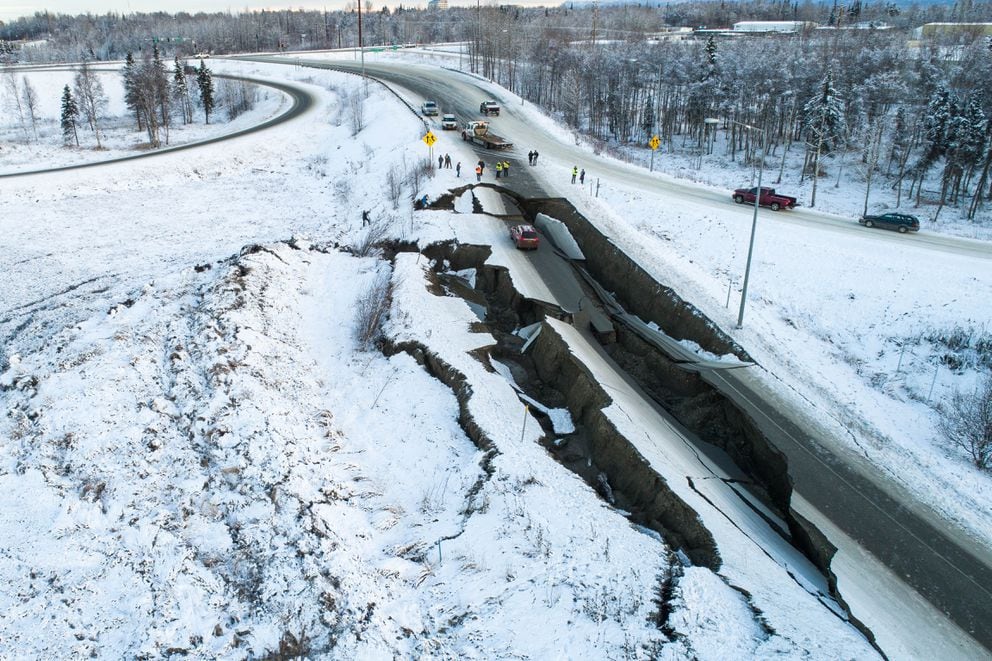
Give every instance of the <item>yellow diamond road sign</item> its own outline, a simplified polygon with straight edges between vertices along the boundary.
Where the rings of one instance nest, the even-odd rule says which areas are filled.
[[[429,130],[422,138],[425,143],[429,146],[433,146],[437,140],[435,135]]]
[[[657,150],[660,145],[660,140],[658,136],[654,135],[649,141],[649,145],[652,150]]]

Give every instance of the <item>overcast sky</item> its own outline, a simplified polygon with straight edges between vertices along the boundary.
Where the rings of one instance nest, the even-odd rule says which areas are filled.
[[[248,10],[268,9],[342,9],[348,0],[269,0],[242,0],[234,2],[211,0],[46,0],[0,0],[0,20],[6,21],[47,9],[51,12],[73,14],[86,13],[103,14],[109,12],[140,12],[165,11],[172,13],[183,11],[191,12],[202,11],[213,12],[229,10],[236,13]],[[410,7],[426,6],[426,0],[387,0],[373,0],[374,6],[403,4]],[[451,5],[475,5],[475,0],[448,0]],[[521,2],[516,4],[540,4],[536,2]]]

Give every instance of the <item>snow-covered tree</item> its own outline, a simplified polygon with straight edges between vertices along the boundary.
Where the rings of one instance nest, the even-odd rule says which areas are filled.
[[[76,146],[79,146],[77,127],[77,118],[79,114],[79,110],[68,84],[64,88],[62,97],[61,108],[61,126],[64,140],[67,144],[71,140],[75,141]]]
[[[27,125],[23,106],[18,84],[16,73],[13,69],[6,69],[3,74],[3,84],[6,94],[7,104],[16,117],[20,128],[26,141],[28,137]]]
[[[124,99],[127,106],[135,115],[138,130],[141,131],[143,127],[143,120],[139,100],[139,93],[137,88],[138,68],[132,53],[128,51],[125,61],[125,65],[122,73],[124,80]]]
[[[951,446],[964,450],[977,468],[985,470],[992,468],[992,377],[986,377],[972,393],[959,392],[955,393],[948,404],[942,408],[943,417],[940,422],[940,429]]]
[[[820,158],[822,154],[830,152],[844,136],[846,125],[843,102],[834,86],[832,71],[828,71],[819,87],[818,92],[804,105],[804,123],[808,146],[807,162],[811,161],[813,182],[810,207],[815,206],[817,183],[819,176]]]
[[[182,114],[184,124],[188,124],[192,122],[192,116],[193,108],[184,66],[176,55],[174,62],[173,77],[173,95]]]
[[[147,83],[152,87],[156,110],[159,114],[160,127],[165,131],[165,143],[169,143],[169,130],[171,126],[171,97],[168,73],[157,44],[153,48],[153,53],[147,77]]]
[[[22,84],[21,94],[24,110],[30,122],[34,139],[38,139],[37,125],[38,97],[37,93],[27,77],[23,77]]]
[[[107,103],[107,98],[98,76],[90,67],[88,61],[84,60],[75,74],[74,87],[79,110],[94,134],[97,142],[97,147],[102,148],[98,121]]]
[[[206,67],[205,62],[201,59],[199,68],[197,72],[197,82],[205,115],[205,123],[209,123],[209,118],[214,106],[214,89],[211,71]]]
[[[957,103],[956,97],[944,87],[939,87],[930,98],[923,120],[923,149],[921,154],[913,168],[914,184],[917,188],[917,205],[919,201],[923,180],[926,174],[941,157],[947,152],[948,146],[947,138],[948,134],[948,127],[952,124],[953,110]]]

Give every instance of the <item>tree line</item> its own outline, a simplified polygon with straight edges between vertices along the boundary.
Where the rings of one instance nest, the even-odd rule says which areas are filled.
[[[930,21],[988,21],[992,16],[990,3],[931,4],[754,2],[690,2],[653,7],[632,5],[531,8],[492,5],[433,11],[363,5],[363,45],[420,42],[458,41],[466,45],[461,66],[489,78],[560,117],[565,124],[607,145],[644,145],[651,135],[659,135],[665,151],[707,154],[714,148],[714,118],[720,119],[721,147],[729,158],[751,166],[761,157],[782,180],[792,152],[802,154],[799,179],[812,178],[814,207],[818,180],[857,172],[869,186],[887,184],[903,199],[917,203],[935,177],[939,182],[939,204],[965,205],[971,218],[992,194],[990,159],[992,96],[992,45],[983,35],[959,30],[910,46],[910,29]],[[119,58],[135,52],[154,62],[158,51],[186,56],[205,50],[219,52],[348,47],[357,46],[357,4],[342,11],[262,11],[245,13],[60,15],[39,12],[0,28],[0,40],[28,39],[44,35],[48,44],[30,58]],[[664,34],[672,26],[725,26],[746,19],[814,21],[833,28],[726,40],[716,36],[682,40]],[[168,119],[154,118],[148,109],[164,99],[161,90],[140,101],[135,119],[153,133],[168,133]]]
[[[157,48],[139,63],[129,52],[122,72],[126,106],[133,115],[137,130],[146,132],[151,148],[168,144],[169,131],[176,118],[184,124],[193,123],[194,99],[188,79],[194,77],[197,105],[203,110],[205,123],[209,123],[216,104],[212,72],[201,59],[199,69],[188,66],[175,55],[170,73]],[[79,127],[89,127],[99,150],[103,146],[100,120],[105,117],[108,99],[99,73],[85,58],[76,68],[72,85],[66,84],[62,90],[60,122],[64,143],[79,146]],[[11,111],[25,141],[38,140],[38,94],[28,77],[8,67],[2,73],[5,104]],[[250,108],[252,102],[242,99],[241,103],[246,104]]]

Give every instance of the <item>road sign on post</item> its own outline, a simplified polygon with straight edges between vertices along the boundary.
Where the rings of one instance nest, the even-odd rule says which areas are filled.
[[[653,135],[649,141],[649,145],[652,150],[651,156],[650,169],[653,173],[653,168],[654,156],[656,151],[660,145],[660,141],[659,136]]]
[[[429,129],[422,139],[429,148],[429,162],[433,169],[433,146],[437,140],[436,136]]]

